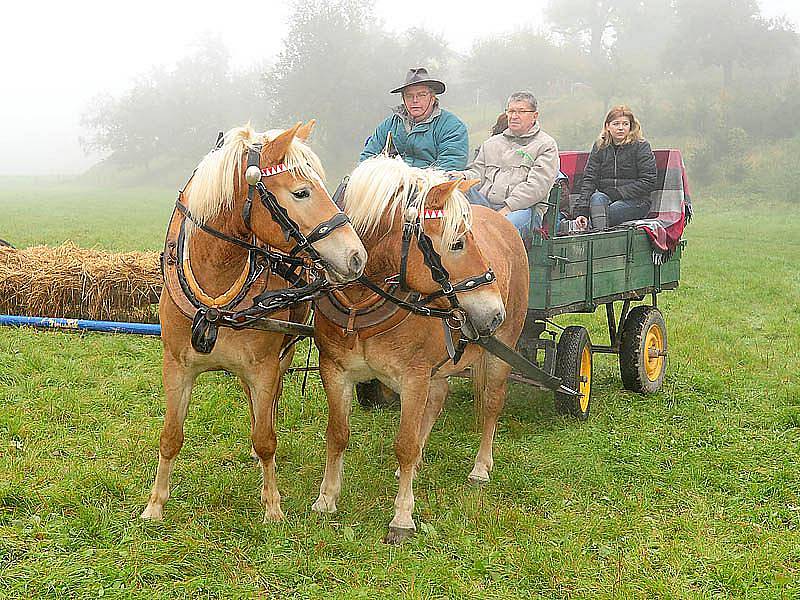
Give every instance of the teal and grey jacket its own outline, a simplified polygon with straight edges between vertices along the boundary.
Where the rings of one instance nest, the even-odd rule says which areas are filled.
[[[379,124],[376,130],[368,139],[360,156],[360,161],[380,153],[385,146],[387,135],[391,130],[394,145],[406,163],[414,167],[433,167],[444,170],[462,170],[466,167],[468,152],[468,135],[466,125],[454,114],[439,107],[437,102],[433,111],[425,121],[415,124],[408,115],[404,106],[397,107],[392,115]]]

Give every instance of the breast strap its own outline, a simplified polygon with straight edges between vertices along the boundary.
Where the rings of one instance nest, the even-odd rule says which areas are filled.
[[[167,231],[164,249],[161,255],[161,267],[165,288],[173,302],[188,319],[194,319],[198,311],[205,303],[195,295],[184,271],[184,254],[183,249],[186,217],[184,212],[176,208],[173,212]],[[225,298],[226,303],[218,308],[233,311],[252,306],[254,298],[266,290],[270,273],[268,265],[263,264],[263,258],[250,253],[248,260],[247,274],[242,286],[237,286],[239,292],[230,298]],[[182,204],[182,197],[177,201]]]
[[[342,329],[345,334],[355,334],[363,340],[390,330],[402,323],[411,313],[395,303],[390,301],[376,293],[371,294],[357,303],[353,303],[342,290],[335,290],[315,300],[315,314],[320,314],[329,321]],[[399,291],[399,286],[395,283],[383,287],[390,295],[412,302],[420,296],[416,293],[409,291]]]

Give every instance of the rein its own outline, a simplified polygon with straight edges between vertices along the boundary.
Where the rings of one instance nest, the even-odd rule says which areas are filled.
[[[331,287],[321,272],[329,265],[312,245],[349,222],[349,218],[340,211],[331,218],[317,225],[308,236],[304,235],[298,225],[278,202],[274,194],[267,189],[262,179],[290,170],[284,163],[260,169],[260,143],[248,150],[248,166],[245,176],[249,186],[247,199],[243,211],[243,221],[250,232],[253,193],[258,191],[259,199],[286,236],[286,240],[293,239],[296,243],[288,255],[256,244],[257,239],[254,234],[251,242],[224,233],[197,220],[181,201],[183,190],[179,192],[175,208],[183,216],[177,245],[169,242],[166,253],[162,253],[162,273],[170,265],[177,265],[177,278],[184,296],[195,310],[192,320],[192,346],[198,352],[207,354],[213,350],[220,326],[238,329],[250,327],[270,314],[313,299]],[[188,258],[184,226],[187,219],[206,233],[248,251],[248,266],[242,275],[233,298],[225,297],[226,304],[220,306],[204,302],[199,296],[207,298],[197,287]],[[274,290],[266,290],[252,298],[252,306],[234,311],[235,306],[242,301],[265,271],[277,275],[290,283],[291,287]],[[310,282],[302,275],[308,273]]]
[[[405,300],[397,297],[376,284],[363,274],[357,281],[384,299],[413,314],[440,319],[443,325],[448,353],[453,362],[457,363],[469,342],[474,340],[467,338],[462,329],[468,318],[466,312],[459,304],[457,294],[470,291],[495,281],[496,277],[491,268],[482,274],[465,279],[455,284],[450,283],[450,274],[444,266],[440,255],[435,249],[431,238],[424,232],[421,216],[416,208],[412,206],[407,211],[403,227],[401,251],[401,265],[399,274],[392,278],[388,278],[385,282],[399,284],[400,289],[409,290],[406,279],[408,258],[412,238],[416,238],[417,245],[430,272],[432,279],[440,286],[440,290],[414,300]],[[427,306],[432,302],[440,298],[447,298],[450,306],[445,309]],[[441,218],[445,215],[441,210],[431,211],[425,210],[424,218]],[[458,345],[453,343],[453,331],[460,331]],[[412,203],[416,196],[411,199]]]

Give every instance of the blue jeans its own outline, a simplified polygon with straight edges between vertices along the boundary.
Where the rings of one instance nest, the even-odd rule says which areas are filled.
[[[531,223],[533,212],[532,208],[528,208],[510,212],[506,217],[515,227],[518,231],[523,239],[531,235],[531,226],[536,229],[541,227],[541,216],[536,212],[533,223]],[[488,198],[474,187],[467,192],[466,196],[470,204],[483,206],[496,210],[490,204]]]
[[[644,202],[640,200],[621,200],[612,202],[610,197],[603,192],[597,191],[590,197],[590,206],[601,204],[605,204],[608,222],[607,226],[612,227],[623,222],[645,218],[649,211],[649,202]]]

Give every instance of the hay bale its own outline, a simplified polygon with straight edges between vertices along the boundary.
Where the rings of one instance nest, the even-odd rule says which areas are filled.
[[[85,249],[68,242],[58,247],[36,246],[24,249],[0,247],[0,312],[5,314],[138,322],[157,322],[157,304],[162,285],[158,253],[152,252],[111,253],[100,249]]]

